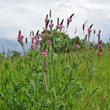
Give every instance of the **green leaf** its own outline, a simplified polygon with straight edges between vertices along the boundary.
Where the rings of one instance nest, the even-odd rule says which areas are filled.
[[[30,84],[32,84],[34,88],[34,90],[36,90],[35,85],[35,81],[31,80],[30,79]]]
[[[23,91],[24,93],[24,90],[31,99],[31,96],[25,88],[23,86]]]
[[[92,95],[101,87],[99,86],[95,88],[91,94]]]

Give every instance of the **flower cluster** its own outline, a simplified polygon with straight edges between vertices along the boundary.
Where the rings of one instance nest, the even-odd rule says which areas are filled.
[[[41,34],[41,38],[45,37],[45,36],[48,34],[45,33]]]
[[[72,18],[68,17],[70,18],[67,18],[67,22],[72,22]]]
[[[51,44],[52,42],[49,40],[47,40],[47,44]]]
[[[46,50],[43,52],[41,52],[41,55],[47,56],[48,51]]]
[[[88,33],[91,33],[92,29],[90,28],[88,28]]]
[[[51,28],[55,25],[52,23],[48,25],[50,26],[49,27]]]
[[[63,27],[63,25],[59,25],[58,28],[61,30]]]
[[[102,50],[103,49],[99,50],[98,56],[99,58],[102,54]]]
[[[24,36],[22,35],[21,34],[21,30],[19,30],[19,32],[17,40],[21,45],[24,50],[24,45],[23,40]]]

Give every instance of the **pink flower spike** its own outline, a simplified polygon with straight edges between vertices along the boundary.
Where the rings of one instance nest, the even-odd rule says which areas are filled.
[[[48,17],[46,20],[45,18],[45,22],[48,22],[49,21]]]
[[[99,34],[96,35],[99,37]]]
[[[34,41],[35,37],[36,36],[34,36],[30,38],[32,38]]]
[[[41,52],[41,55],[45,55],[46,56],[48,52],[46,50],[43,52]]]
[[[36,45],[33,44],[31,44],[31,48],[32,48]]]
[[[53,22],[52,24],[49,25],[50,28],[54,26]]]
[[[47,44],[51,44],[52,42],[49,40],[47,40]]]
[[[37,39],[37,43],[41,42],[40,41],[40,39]]]
[[[78,45],[76,45],[77,49],[78,49],[82,48]]]
[[[63,27],[63,25],[58,26],[59,29],[62,29]]]
[[[102,52],[99,52],[98,55],[99,58],[102,54]]]
[[[20,38],[23,39],[24,38],[22,34]]]
[[[102,48],[101,43],[100,45],[99,43],[98,48]]]
[[[88,29],[89,34],[92,30],[91,28],[88,28]]]
[[[72,22],[72,18],[67,18],[68,23],[69,22]]]
[[[20,37],[18,35],[17,41],[19,42],[20,41]]]

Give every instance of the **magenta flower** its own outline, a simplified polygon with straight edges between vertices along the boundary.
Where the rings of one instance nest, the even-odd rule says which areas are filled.
[[[98,37],[101,35],[97,34]]]
[[[31,37],[32,39],[33,41],[35,38],[35,36]]]
[[[44,34],[41,34],[41,38],[45,37],[46,35],[46,33],[42,33]]]
[[[47,44],[51,44],[52,42],[49,40],[47,40]]]
[[[24,37],[22,34],[20,38],[23,39]]]
[[[46,17],[45,22],[48,22],[50,20],[47,18]]]
[[[43,52],[41,52],[41,55],[45,55],[46,56],[48,52],[46,50]]]
[[[67,18],[67,22],[72,22],[72,18]]]
[[[37,39],[37,43],[41,42],[40,41],[40,39]]]
[[[20,42],[20,40],[23,40],[24,36],[22,35],[18,35],[17,41]]]
[[[31,47],[32,48],[35,46],[32,42]]]
[[[99,58],[102,54],[102,49],[101,49],[98,54],[98,56]]]
[[[80,49],[81,48],[80,45],[78,45],[76,44],[77,49]]]
[[[61,29],[63,28],[63,25],[59,25],[58,28]]]
[[[99,43],[98,48],[102,48],[101,43],[100,45]]]
[[[98,55],[99,58],[102,54],[102,52],[99,52]]]
[[[92,30],[91,28],[88,28],[88,29],[89,34]]]
[[[52,24],[49,25],[50,28],[54,26],[53,22]]]

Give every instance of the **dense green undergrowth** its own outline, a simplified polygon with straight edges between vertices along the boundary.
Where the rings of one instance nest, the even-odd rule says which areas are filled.
[[[98,51],[92,51],[92,57],[90,56],[85,52],[79,52],[79,55],[77,52],[61,53],[52,53],[54,52],[49,53],[46,60],[45,71],[47,87],[44,86],[44,83],[42,73],[43,72],[45,56],[41,55],[40,51],[29,52],[22,57],[18,55],[13,57],[10,56],[4,59],[2,57],[0,60],[0,110],[94,110],[92,109],[99,110],[109,110],[110,108],[110,80],[109,82],[110,74],[110,53],[106,48],[103,52],[103,54],[99,59],[97,55]]]

